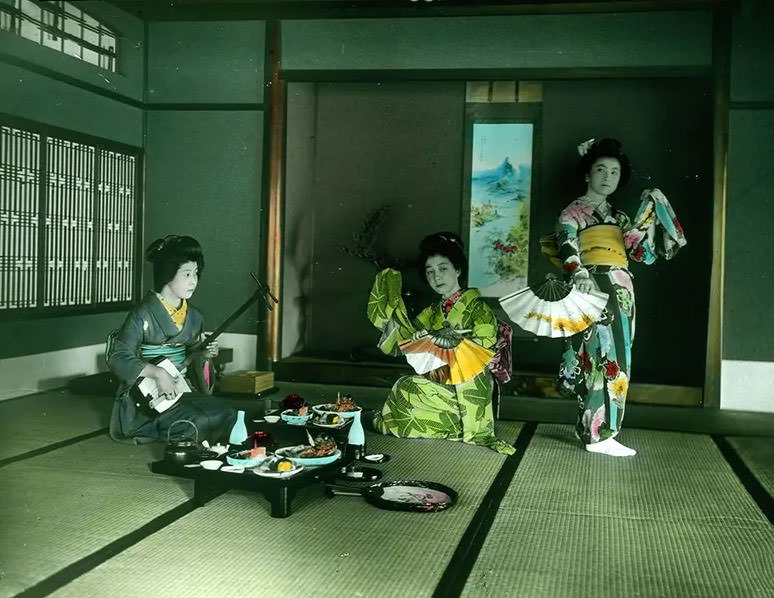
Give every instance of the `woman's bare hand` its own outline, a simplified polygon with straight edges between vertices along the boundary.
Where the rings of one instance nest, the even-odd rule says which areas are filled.
[[[573,280],[573,284],[578,291],[582,293],[589,293],[594,290],[594,284],[589,275],[585,276],[575,276]]]
[[[205,346],[204,354],[207,359],[212,359],[216,357],[219,353],[219,349],[217,341],[213,341]]]
[[[159,396],[175,397],[175,387],[176,379],[172,376],[164,369],[158,366],[153,366],[150,376],[155,380],[157,387]]]

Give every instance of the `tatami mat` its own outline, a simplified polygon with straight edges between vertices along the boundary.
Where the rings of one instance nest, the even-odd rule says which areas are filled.
[[[0,597],[11,596],[35,584],[189,499],[192,494],[192,482],[185,480],[175,480],[150,474],[146,464],[157,454],[158,446],[133,446],[116,444],[103,436],[57,450],[51,453],[7,465],[1,470],[0,497]]]
[[[0,459],[11,457],[79,436],[97,431],[108,426],[113,399],[109,397],[87,396],[73,395],[64,390],[46,392],[17,399],[0,401]]]
[[[692,520],[665,522],[651,520],[593,516],[581,513],[557,513],[501,510],[462,595],[468,598],[616,598],[629,597],[658,598],[771,598],[774,594],[774,569],[771,556],[774,552],[774,531],[769,527],[758,525],[721,527]]]
[[[369,433],[367,440],[370,451],[391,454],[391,460],[382,466],[386,479],[412,478],[439,481],[458,491],[460,500],[451,510],[435,513],[411,513],[380,510],[359,497],[339,496],[327,499],[320,484],[300,492],[293,503],[293,514],[287,519],[271,519],[267,501],[253,493],[229,492],[70,583],[53,595],[62,596],[98,595],[100,588],[110,587],[114,594],[128,596],[185,594],[188,598],[237,595],[287,597],[308,596],[406,597],[431,595],[466,528],[504,461],[503,456],[484,448],[437,440],[402,440]],[[502,423],[501,436],[516,439],[519,423]],[[167,554],[174,545],[182,548],[160,564],[158,554]]]
[[[627,429],[621,440],[640,451],[634,458],[611,458],[582,452],[569,426],[540,425],[503,500],[463,593],[466,597],[529,597],[664,596],[774,596],[774,531],[708,436]]]
[[[164,443],[157,442],[138,445],[113,441],[106,433],[71,445],[61,447],[54,451],[26,459],[22,462],[7,466],[21,468],[28,471],[39,469],[44,470],[53,469],[61,471],[65,470],[79,473],[99,473],[121,475],[136,475],[151,478],[149,464],[162,458],[164,453]]]
[[[727,440],[737,452],[747,466],[770,495],[774,496],[774,438],[738,437],[728,437]]]

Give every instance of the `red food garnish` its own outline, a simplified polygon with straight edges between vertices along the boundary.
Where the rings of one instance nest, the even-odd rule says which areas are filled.
[[[291,409],[293,410],[297,410],[303,407],[306,403],[303,398],[296,394],[288,394],[282,401],[281,406],[283,410]]]

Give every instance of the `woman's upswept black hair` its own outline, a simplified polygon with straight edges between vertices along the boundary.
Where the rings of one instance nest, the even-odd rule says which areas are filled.
[[[204,268],[204,258],[201,246],[197,240],[189,236],[169,235],[163,238],[155,240],[147,249],[145,253],[146,259],[153,263],[153,290],[159,292],[169,282],[174,278],[181,265],[190,262],[197,262],[199,277],[202,273]]]
[[[581,180],[585,180],[585,176],[589,174],[592,166],[597,159],[606,157],[618,159],[621,167],[620,178],[618,188],[624,187],[629,181],[631,174],[631,165],[628,157],[622,150],[621,142],[613,138],[606,138],[595,141],[590,147],[585,155],[581,156],[578,165],[578,174]]]
[[[460,271],[460,284],[467,280],[468,263],[464,251],[464,246],[462,240],[456,233],[448,232],[437,232],[423,238],[419,245],[419,256],[417,262],[418,271],[421,279],[426,281],[425,266],[428,258],[433,256],[438,255],[448,258],[454,267]]]

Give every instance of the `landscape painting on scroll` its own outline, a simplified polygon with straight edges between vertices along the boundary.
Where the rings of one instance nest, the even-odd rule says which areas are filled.
[[[527,285],[527,273],[529,253],[529,221],[532,181],[533,145],[534,125],[530,123],[474,123],[470,188],[470,218],[468,246],[469,264],[468,286],[479,288],[483,296],[498,297],[514,291]]]

